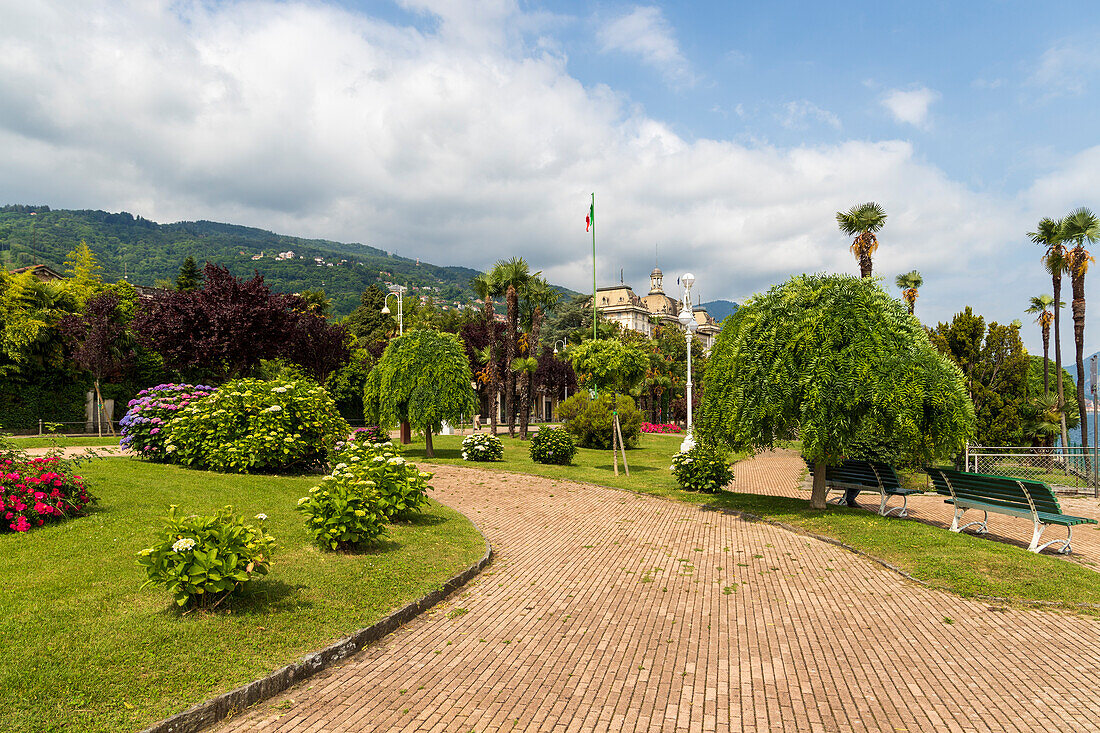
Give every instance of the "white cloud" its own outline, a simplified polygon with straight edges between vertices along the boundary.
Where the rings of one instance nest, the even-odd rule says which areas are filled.
[[[783,105],[783,112],[776,117],[784,128],[795,130],[803,130],[808,128],[812,122],[825,124],[835,129],[840,129],[841,123],[838,117],[833,113],[818,106],[807,100],[790,101]]]
[[[926,129],[929,125],[929,107],[942,96],[939,92],[923,86],[909,90],[891,89],[882,98],[881,103],[891,114],[897,122],[909,124],[919,128]]]
[[[603,51],[616,51],[635,56],[647,64],[661,71],[669,82],[695,83],[689,65],[680,49],[672,28],[658,6],[637,6],[629,12],[601,25],[597,33],[597,39],[600,43]]]
[[[1093,38],[1087,44],[1066,40],[1046,50],[1039,59],[1035,68],[1028,78],[1027,83],[1038,90],[1043,98],[1063,96],[1078,96],[1085,93],[1089,85],[1100,71],[1100,53]]]
[[[600,281],[610,282],[621,266],[640,288],[648,281],[653,243],[659,243],[665,272],[695,271],[703,300],[756,292],[794,273],[823,270],[857,272],[833,214],[870,198],[883,204],[889,215],[874,271],[887,277],[916,267],[926,278],[917,312],[932,323],[968,305],[1003,322],[1019,316],[1024,296],[1046,291],[1032,248],[1023,236],[1039,217],[1100,197],[1100,148],[1070,161],[1014,200],[973,191],[923,160],[907,142],[859,140],[823,146],[786,148],[716,139],[686,140],[608,87],[586,87],[568,74],[564,58],[517,31],[529,23],[513,3],[500,2],[480,15],[457,2],[421,3],[414,8],[438,18],[419,30],[314,3],[241,2],[225,5],[71,0],[71,4],[11,2],[3,9],[0,42],[0,202],[130,211],[160,221],[203,218],[257,226],[285,233],[367,243],[435,263],[485,267],[501,257],[523,256],[557,282],[581,290],[590,287],[590,241],[583,228],[590,192],[596,192]],[[996,258],[996,286],[988,264]]]

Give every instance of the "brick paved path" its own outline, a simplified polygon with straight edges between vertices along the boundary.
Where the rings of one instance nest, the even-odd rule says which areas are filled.
[[[498,551],[498,559],[479,580],[457,597],[353,658],[224,726],[221,731],[472,731],[909,731],[1100,730],[1100,621],[1073,615],[998,608],[922,588],[850,552],[773,527],[650,497],[545,479],[440,466],[435,482],[439,498],[476,520]],[[765,485],[794,491],[800,469],[796,455],[768,454],[739,465],[735,489],[759,491]]]

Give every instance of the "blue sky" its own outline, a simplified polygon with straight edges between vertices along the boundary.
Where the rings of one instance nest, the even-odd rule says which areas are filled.
[[[695,270],[701,297],[740,299],[801,271],[858,271],[833,218],[836,211],[872,199],[890,214],[875,267],[892,293],[894,275],[916,268],[926,276],[916,313],[932,325],[969,305],[995,321],[1021,317],[1028,297],[1050,289],[1025,234],[1044,215],[1059,216],[1080,204],[1100,208],[1100,146],[1094,121],[1100,68],[1100,17],[1088,3],[944,2],[595,3],[439,0],[309,2],[124,0],[0,0],[0,138],[0,201],[128,211],[160,221],[205,218],[254,225],[287,233],[363,242],[437,263],[487,267],[497,258],[522,255],[557,282],[582,290],[591,277],[583,219],[590,191],[597,194],[600,282],[624,277],[644,291],[656,245],[667,274]],[[1033,353],[1039,346],[1036,328],[1027,327],[1024,339]],[[1100,348],[1089,318],[1089,351]]]

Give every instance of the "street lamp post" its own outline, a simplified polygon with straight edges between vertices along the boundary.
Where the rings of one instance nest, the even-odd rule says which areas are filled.
[[[687,408],[687,425],[686,434],[680,448],[681,452],[686,452],[694,447],[692,413],[692,378],[691,355],[692,339],[698,325],[694,317],[691,302],[691,290],[695,279],[693,273],[685,273],[680,279],[685,288],[684,299],[678,319],[685,329],[687,354],[686,398]]]
[[[406,288],[402,286],[394,286],[386,296],[383,308],[380,312],[384,315],[389,315],[391,312],[388,306],[388,299],[392,296],[396,298],[397,303],[399,330],[399,335],[403,335],[403,299],[401,294]]]
[[[558,343],[562,344],[562,352],[564,352],[568,345],[566,340],[556,340],[554,343],[554,354],[556,355],[559,353],[558,348]],[[567,400],[568,398],[568,386],[567,381],[564,387],[564,399]]]

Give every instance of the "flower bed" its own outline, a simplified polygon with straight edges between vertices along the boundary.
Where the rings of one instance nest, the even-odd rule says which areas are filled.
[[[0,465],[0,516],[3,520],[0,524],[0,530],[23,532],[66,517],[83,515],[87,506],[96,500],[87,491],[80,476],[69,474],[63,462],[57,457],[33,458],[24,462],[3,461]]]
[[[137,397],[128,403],[128,411],[120,422],[122,438],[119,444],[124,448],[132,449],[141,457],[149,460],[163,461],[167,459],[166,445],[169,425],[182,409],[196,401],[207,397],[215,391],[211,386],[169,383],[148,388],[139,392]]]
[[[497,436],[486,433],[476,433],[463,439],[461,453],[463,460],[484,462],[503,460],[503,445],[501,439]]]
[[[645,433],[674,434],[683,432],[680,426],[673,424],[663,424],[644,422],[641,425],[641,431]]]

